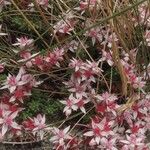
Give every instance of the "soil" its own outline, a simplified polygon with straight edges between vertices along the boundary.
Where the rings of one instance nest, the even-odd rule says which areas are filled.
[[[12,143],[6,143],[8,142],[4,143],[0,143],[0,150],[50,150],[52,149],[49,142],[47,141],[43,141],[41,142],[24,143],[15,143],[15,145],[12,141]]]

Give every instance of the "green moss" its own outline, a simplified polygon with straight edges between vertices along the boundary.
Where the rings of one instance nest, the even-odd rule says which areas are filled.
[[[7,77],[8,76],[4,74],[0,74],[0,82],[6,79]]]
[[[37,92],[33,91],[32,95],[28,101],[26,101],[25,106],[25,110],[22,112],[20,120],[21,119],[25,119],[29,117],[33,117],[37,115],[39,113],[44,114],[48,117],[46,118],[50,118],[52,119],[57,118],[55,119],[61,118],[60,113],[61,113],[63,109],[63,105],[60,103],[58,99],[55,99],[49,98],[48,94],[44,94],[36,91]]]

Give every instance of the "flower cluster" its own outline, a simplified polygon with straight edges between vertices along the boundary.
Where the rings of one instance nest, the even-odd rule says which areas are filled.
[[[150,13],[148,7],[148,3],[146,2],[144,3],[141,5],[140,5],[138,9],[140,14],[139,19],[140,19],[140,23],[144,25],[150,26]]]
[[[55,65],[59,67],[59,62],[63,60],[64,50],[63,48],[56,48],[52,51],[54,52],[50,52],[45,56],[40,55],[40,53],[39,52],[35,53],[32,54],[32,49],[34,49],[33,40],[34,39],[29,39],[26,37],[22,37],[17,39],[18,41],[18,42],[13,44],[13,46],[17,46],[19,47],[19,51],[17,51],[15,50],[16,53],[19,53],[20,58],[23,58],[17,61],[20,62],[26,63],[25,64],[27,68],[36,67],[40,69],[41,70],[45,70],[49,69],[50,70],[54,65],[55,67]]]
[[[32,118],[34,119],[30,118],[22,123],[24,130],[28,131],[29,132],[33,133],[34,136],[36,136],[40,137],[41,141],[44,137],[44,133],[45,134],[48,128],[46,125],[46,120],[45,115],[41,116],[43,115],[39,114],[38,113],[37,117]]]
[[[62,19],[57,22],[56,23],[53,27],[54,28],[54,32],[55,34],[58,33],[67,34],[71,34],[71,31],[75,30],[74,29],[75,23],[74,19],[74,15],[70,12],[68,13],[67,11],[66,14],[65,13],[63,17],[62,15]]]
[[[130,64],[129,62],[130,58],[129,60],[129,56],[127,53],[121,61],[121,63],[122,63],[124,67],[125,73],[128,79],[128,81],[135,89],[139,88],[140,89],[144,87],[145,83],[145,81],[142,81],[142,77],[136,75],[137,71],[134,64]]]
[[[69,65],[70,68],[74,70],[74,71],[69,82],[64,82],[64,84],[68,87],[68,91],[72,93],[71,94],[68,99],[65,100],[67,101],[60,101],[67,106],[64,108],[64,112],[66,113],[66,116],[70,115],[73,109],[75,112],[78,108],[79,109],[84,113],[86,113],[84,106],[84,105],[90,101],[90,99],[89,97],[91,92],[90,91],[92,87],[91,88],[91,84],[96,82],[95,77],[96,76],[98,76],[101,72],[102,70],[98,67],[98,63],[96,62],[89,62],[91,61],[84,62],[80,60],[73,58],[71,61],[71,63]]]
[[[36,9],[36,5],[40,6],[44,9],[47,10],[48,8],[49,6],[50,8],[49,1],[50,0],[37,0],[33,3],[30,3],[28,6],[32,12],[34,10],[34,6]]]

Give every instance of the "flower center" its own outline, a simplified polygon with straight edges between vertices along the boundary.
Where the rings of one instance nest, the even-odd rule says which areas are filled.
[[[11,126],[12,122],[12,120],[9,116],[8,118],[6,118],[4,122],[8,125]]]
[[[14,86],[15,86],[17,82],[15,77],[14,76],[10,77],[10,78],[8,82],[9,85]]]

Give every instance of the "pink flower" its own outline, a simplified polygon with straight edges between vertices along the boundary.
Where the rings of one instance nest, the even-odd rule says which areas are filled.
[[[22,59],[21,59],[17,62],[26,62],[26,66],[29,68],[32,67],[32,58],[36,57],[39,53],[31,54],[31,52],[25,50],[20,53],[20,57],[24,58]]]
[[[35,137],[36,134],[36,137],[40,137],[38,138],[43,139],[44,135],[46,131],[47,129],[48,131],[48,126],[47,128],[45,123],[46,121],[45,115],[41,116],[43,115],[39,114],[38,113],[37,117],[32,118],[34,119],[30,118],[22,123],[24,127],[25,130],[28,130],[32,132]]]
[[[146,83],[145,81],[142,81],[142,77],[135,77],[137,78],[132,78],[134,79],[130,78],[133,86],[135,89],[140,88],[140,89],[144,87]]]
[[[49,0],[36,0],[38,4],[46,8],[47,8],[49,4]]]
[[[54,136],[50,138],[50,141],[54,143],[52,144],[54,144],[58,145],[58,149],[61,145],[62,146],[65,148],[65,142],[73,138],[68,134],[68,132],[70,128],[70,126],[69,126],[67,127],[63,130],[59,130],[58,128],[54,127],[52,131],[54,135]]]
[[[101,102],[102,101],[107,103],[116,101],[117,99],[117,97],[113,94],[106,92],[105,91],[102,95],[98,95],[96,96],[99,102]]]
[[[81,67],[82,69],[82,74],[81,78],[82,76],[82,81],[90,80],[88,81],[91,82],[89,81],[95,82],[95,77],[93,76],[98,75],[99,75],[102,70],[98,67],[99,62],[98,64],[98,62],[93,62],[87,61],[87,63],[83,63],[85,64]]]
[[[119,41],[118,40],[117,36],[114,31],[112,34],[111,32],[109,36],[110,29],[108,27],[107,32],[104,36],[105,37],[105,41],[101,44],[108,44],[106,45],[110,48],[112,48],[112,44],[113,40],[115,42]]]
[[[26,37],[20,37],[22,38],[17,38],[17,40],[18,42],[13,44],[13,46],[19,46],[20,49],[24,49],[26,46],[26,48],[32,45],[33,43],[33,39],[29,39]]]
[[[32,63],[36,66],[42,70],[43,70],[44,66],[44,61],[42,56],[36,56],[36,57],[32,59]]]
[[[84,1],[80,1],[80,10],[84,10],[84,9],[88,8],[88,2],[85,1],[84,3]]]
[[[107,61],[107,63],[111,66],[113,66],[114,63],[112,59],[112,51],[106,52],[108,51],[102,50],[102,59],[101,57],[100,61]]]
[[[86,36],[91,37],[92,41],[92,44],[95,45],[96,41],[101,42],[102,42],[103,36],[101,32],[101,29],[98,27],[94,28],[93,28],[86,32],[85,35]]]
[[[9,102],[13,102],[13,101],[17,100],[23,103],[23,99],[27,96],[32,95],[24,90],[26,89],[24,89],[20,87],[21,88],[17,88],[14,92],[9,101]]]
[[[122,147],[125,147],[129,149],[130,150],[137,148],[138,149],[139,147],[139,150],[143,150],[141,149],[145,147],[144,138],[145,140],[144,136],[141,136],[139,137],[134,134],[128,135],[126,133],[126,140],[121,140],[119,141],[125,145]]]
[[[33,130],[36,130],[36,128],[39,129],[41,129],[45,127],[46,126],[45,123],[46,119],[44,114],[43,116],[40,114],[38,114],[36,118],[32,119],[34,120],[34,126],[37,127]]]
[[[5,89],[8,88],[11,94],[9,101],[10,102],[14,102],[12,101],[19,100],[21,102],[23,102],[23,99],[27,96],[31,95],[31,91],[33,87],[37,87],[37,86],[42,83],[41,82],[37,82],[33,76],[29,74],[26,74],[26,73],[23,67],[21,67],[17,76],[12,75],[8,75],[6,82],[3,85],[5,86],[1,87],[1,89]]]
[[[90,81],[95,82],[95,79],[94,74],[92,70],[93,69],[87,69],[89,70],[85,70],[83,71],[82,80],[86,80],[85,81],[89,79]]]
[[[79,70],[79,68],[80,70],[82,66],[83,68],[83,62],[80,60],[78,60],[74,58],[71,60],[71,64],[70,62],[69,67],[75,69],[75,72]]]
[[[61,32],[59,33],[67,34],[71,34],[71,31],[75,30],[74,29],[75,23],[74,19],[75,21],[75,19],[72,13],[70,12],[71,13],[66,13],[64,17],[64,18],[59,21],[53,26],[54,28],[54,33]]]
[[[79,42],[78,42],[74,40],[73,40],[69,43],[66,44],[68,45],[65,45],[66,48],[70,50],[70,51],[74,53],[75,51],[75,49],[76,51],[79,45]]]
[[[15,119],[18,114],[18,111],[14,112],[3,110],[2,112],[2,116],[0,118],[0,123],[2,126],[2,136],[4,136],[7,131],[8,131],[10,127],[16,129],[20,129],[20,126],[15,122],[14,121],[14,117]]]
[[[33,131],[34,134],[38,134],[40,137],[40,139],[43,139],[45,131],[44,133],[44,131],[46,128],[45,120],[46,121],[45,115],[41,116],[43,115],[39,114],[38,113],[37,117],[34,118],[33,121],[34,128]]]
[[[28,120],[23,121],[23,123],[22,124],[25,130],[33,130],[35,127],[33,119],[29,118]]]
[[[111,94],[107,92],[106,92],[101,95],[97,95],[96,97],[99,104],[98,103],[98,107],[97,110],[101,112],[106,112],[104,111],[111,112],[116,116],[116,114],[117,116],[116,111],[119,106],[116,102],[117,98],[114,94]]]
[[[104,148],[108,150],[118,150],[118,148],[116,148],[116,138],[113,137],[113,138],[108,139],[104,137],[101,139],[101,146],[99,146],[99,148],[104,149]]]
[[[104,120],[100,121],[102,122],[96,123],[92,120],[92,131],[87,131],[89,132],[84,133],[84,136],[93,137],[89,144],[92,145],[99,145],[101,142],[102,137],[108,137],[108,135],[114,135],[113,131],[111,129],[112,124],[113,126],[113,121],[109,121],[105,118],[102,119]]]
[[[131,129],[126,130],[126,133],[134,134],[135,135],[140,135],[138,136],[143,135],[141,136],[145,135],[146,130],[144,126],[142,125],[142,121],[137,121],[137,122],[133,124],[130,128]]]
[[[81,96],[87,97],[87,95],[85,91],[86,91],[87,85],[85,84],[80,84],[76,82],[73,86],[74,87],[69,88],[68,91],[74,93],[75,93],[76,97],[83,97]]]
[[[85,1],[81,0],[80,3],[79,7],[75,8],[75,10],[83,11],[81,13],[82,15],[85,11],[85,10],[89,8],[90,9],[97,8],[95,7],[96,3],[99,3],[101,1],[99,0],[83,0]]]
[[[22,78],[21,78],[23,82],[26,82],[25,88],[27,86],[29,89],[26,89],[26,92],[27,92],[27,90],[29,90],[31,88],[32,89],[32,87],[38,87],[38,85],[40,85],[42,83],[42,81],[36,81],[36,79],[33,77],[33,75],[30,74],[25,74],[22,76]],[[29,87],[31,87],[29,88]]]
[[[60,66],[59,61],[62,61],[63,60],[64,50],[65,49],[61,49],[57,48],[52,52],[48,53],[48,55],[43,59],[49,64],[49,68],[53,67],[55,65],[59,67]]]
[[[16,89],[18,86],[22,86],[22,85],[26,84],[26,81],[22,81],[21,77],[22,79],[22,77],[25,73],[25,71],[23,67],[21,67],[17,76],[11,75],[9,74],[7,78],[6,82],[5,82],[3,87],[1,87],[1,89],[5,89],[8,88],[11,94],[12,93],[16,90]]]
[[[89,102],[90,101],[86,99],[82,97],[82,96],[77,98],[73,97],[73,94],[72,94],[68,97],[70,98],[65,101],[61,101],[61,103],[65,104],[66,106],[64,109],[64,111],[67,117],[68,116],[71,114],[72,110],[75,111],[78,109],[79,109],[84,113],[86,113],[86,111],[84,107],[85,104]]]
[[[64,113],[65,111],[66,116],[69,116],[71,114],[72,110],[76,111],[78,108],[76,105],[77,101],[76,100],[73,96],[73,95],[72,93],[66,101],[60,101],[61,103],[66,105],[63,111]]]
[[[83,113],[86,113],[86,111],[84,107],[84,105],[90,101],[89,99],[85,98],[82,96],[81,96],[77,98],[76,101],[77,102],[76,105]]]

